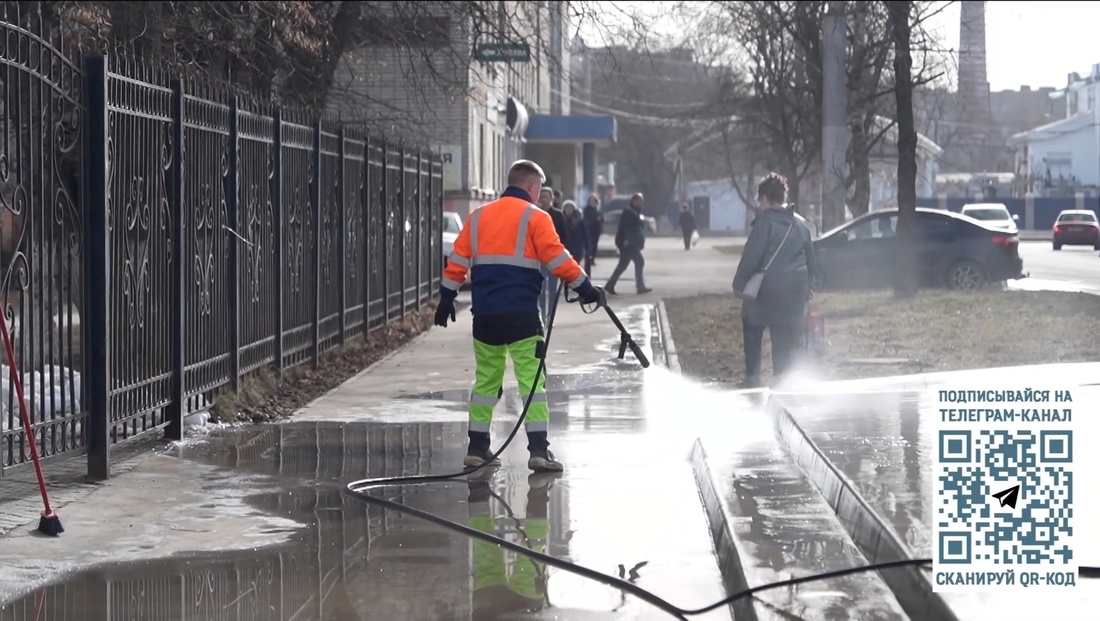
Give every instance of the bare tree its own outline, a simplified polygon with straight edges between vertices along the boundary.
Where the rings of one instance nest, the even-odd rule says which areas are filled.
[[[888,11],[894,47],[894,92],[897,110],[898,138],[898,236],[899,246],[896,261],[897,271],[894,282],[894,293],[899,296],[912,296],[917,292],[916,251],[915,246],[916,224],[917,135],[913,110],[913,98],[914,86],[912,74],[911,39],[912,26],[911,21],[913,6],[910,1],[894,1],[884,2]]]
[[[792,201],[798,203],[802,184],[821,172],[820,166],[822,74],[821,35],[825,1],[793,2],[781,0],[759,0],[742,2],[681,3],[694,25],[692,35],[724,42],[713,46],[727,56],[715,61],[743,63],[748,74],[747,84],[729,84],[713,103],[714,116],[736,117],[738,126],[726,133],[738,140],[730,148],[750,151],[758,157],[752,166],[762,165],[782,172],[791,181]],[[848,72],[850,141],[846,185],[851,192],[849,207],[854,216],[867,212],[870,199],[871,159],[894,126],[892,61],[895,54],[888,16],[883,3],[862,0],[848,3]],[[942,2],[913,2],[915,16],[911,39],[922,59],[913,76],[916,84],[928,83],[942,74],[942,52],[921,24],[944,8]],[[827,229],[843,221],[844,214],[823,214],[823,224]],[[739,53],[732,59],[724,52],[731,47]],[[734,167],[744,170],[742,161]]]

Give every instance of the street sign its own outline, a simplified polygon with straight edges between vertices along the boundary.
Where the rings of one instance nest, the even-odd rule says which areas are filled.
[[[530,47],[525,43],[490,43],[488,44],[480,44],[475,49],[475,58],[481,62],[528,62],[530,59]]]

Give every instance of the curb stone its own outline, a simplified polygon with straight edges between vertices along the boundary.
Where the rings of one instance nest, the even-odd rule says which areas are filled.
[[[741,560],[742,553],[733,534],[733,525],[719,493],[717,483],[708,462],[708,457],[701,439],[696,439],[691,452],[692,467],[697,486],[707,518],[727,596],[750,589]],[[728,604],[734,619],[741,621],[758,621],[755,606],[748,597]]]
[[[722,499],[718,492],[719,487],[707,460],[707,455],[701,439],[696,439],[690,454],[694,476],[704,511],[706,515],[719,568],[728,595],[748,589],[748,580],[741,560],[744,556],[738,545]],[[667,368],[676,375],[682,375],[682,369],[678,360],[664,301],[660,299],[657,305],[659,335]],[[757,621],[756,605],[748,598],[730,604],[729,609],[736,620]]]
[[[664,300],[660,299],[657,306],[658,321],[660,336],[665,355],[665,360],[667,368],[675,374],[682,374],[682,369],[672,336],[671,327],[668,320],[668,313]]]
[[[775,418],[781,440],[796,463],[834,511],[837,518],[870,564],[914,558],[907,546],[903,544],[894,531],[863,497],[852,483],[824,454],[797,422],[790,410],[772,397],[766,406]],[[934,592],[929,574],[921,567],[911,566],[878,572],[911,621],[958,621],[957,617],[941,596]]]

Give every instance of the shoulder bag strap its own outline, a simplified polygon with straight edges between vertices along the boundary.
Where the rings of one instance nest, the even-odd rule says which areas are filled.
[[[787,229],[779,245],[767,263],[762,271],[766,272],[774,261],[785,243],[794,225],[794,220],[791,224]]]

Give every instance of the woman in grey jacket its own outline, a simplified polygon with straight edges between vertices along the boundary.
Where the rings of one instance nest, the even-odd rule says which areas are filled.
[[[813,281],[817,273],[811,232],[805,220],[794,211],[793,205],[786,205],[787,183],[781,175],[771,173],[758,186],[758,209],[732,283],[735,295],[741,296],[753,274],[765,271],[756,298],[743,300],[741,314],[744,338],[746,385],[759,386],[764,329],[768,329],[771,338],[773,376],[779,378],[788,371],[801,340],[807,304],[812,294]]]

